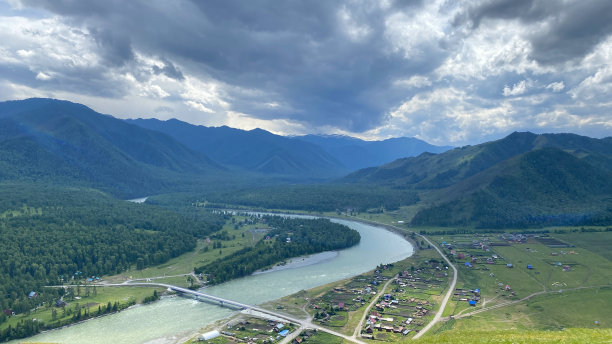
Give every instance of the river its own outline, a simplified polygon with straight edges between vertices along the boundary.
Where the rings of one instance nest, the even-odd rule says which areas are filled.
[[[235,280],[216,286],[206,288],[204,292],[248,304],[258,304],[277,299],[300,291],[340,280],[369,271],[381,263],[390,263],[404,259],[412,255],[413,251],[411,244],[400,236],[379,227],[353,221],[334,219],[332,221],[346,225],[358,231],[361,236],[360,244],[333,254],[329,254],[315,257],[309,264],[296,264],[289,268],[253,275]],[[118,313],[84,322],[73,326],[51,331],[28,338],[26,342],[65,343],[140,343],[157,344],[174,343],[196,332],[207,325],[231,315],[234,311],[187,298],[175,297],[163,299],[152,304],[136,306]],[[24,342],[20,340],[13,343]]]

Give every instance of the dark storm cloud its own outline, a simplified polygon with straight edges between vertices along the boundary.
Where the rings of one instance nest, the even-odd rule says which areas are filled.
[[[134,50],[142,51],[154,56],[166,56],[174,61],[180,61],[181,69],[168,61],[164,61],[164,67],[153,67],[153,72],[183,81],[183,71],[200,76],[208,76],[232,86],[227,92],[234,110],[264,119],[288,118],[316,125],[328,124],[354,131],[363,131],[380,124],[389,108],[398,104],[406,95],[392,90],[394,80],[409,77],[415,73],[426,73],[436,68],[447,54],[435,41],[424,43],[416,47],[421,53],[406,59],[403,51],[390,49],[385,33],[386,15],[400,11],[414,11],[421,6],[421,1],[405,2],[400,0],[397,6],[381,9],[376,2],[348,4],[345,8],[351,23],[364,32],[353,38],[338,18],[345,2],[333,1],[196,1],[192,3],[162,3],[164,8],[156,8],[134,1],[128,2],[70,1],[65,2],[29,1],[90,28],[103,51],[102,55],[109,64],[121,65],[133,58]],[[262,95],[269,101],[285,105],[281,107],[266,108],[257,102],[263,102]],[[256,89],[258,94],[248,96],[244,89]]]
[[[612,21],[610,17],[612,10],[612,1],[606,0],[598,0],[576,1],[569,4],[561,1],[531,0],[492,0],[494,1],[479,2],[474,6],[468,8],[455,18],[454,25],[466,25],[473,29],[478,28],[483,20],[490,19],[518,20],[526,24],[539,23],[544,24],[528,37],[532,47],[531,57],[543,65],[547,65],[579,60],[592,51],[594,47],[600,43],[612,33]]]
[[[161,60],[164,64],[164,66],[163,67],[159,67],[155,65],[152,67],[155,74],[163,74],[170,78],[177,80],[184,80],[184,76],[180,69],[171,62],[164,58],[161,58]]]
[[[130,41],[129,36],[106,29],[90,28],[90,32],[100,48],[101,54],[104,58],[106,63],[111,66],[122,66],[134,59],[134,53]]]

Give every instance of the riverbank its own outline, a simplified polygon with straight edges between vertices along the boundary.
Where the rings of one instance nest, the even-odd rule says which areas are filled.
[[[278,263],[272,267],[267,269],[259,270],[255,271],[252,275],[256,275],[280,271],[288,269],[292,269],[299,268],[321,263],[334,258],[338,256],[338,251],[328,251],[305,256],[297,257],[289,259],[284,262]]]
[[[408,241],[399,239],[395,233],[362,223],[345,219],[335,220],[347,223],[352,228],[358,230],[362,237],[360,244],[337,252],[337,256],[330,259],[321,259],[318,263],[256,275],[251,275],[222,284],[205,288],[207,294],[218,296],[248,304],[256,305],[307,289],[355,276],[371,270],[382,263],[389,263],[404,259],[412,254],[413,248]],[[173,343],[192,334],[198,333],[200,329],[216,321],[230,316],[233,311],[187,298],[176,297],[161,300],[145,306],[137,307],[99,319],[93,319],[82,324],[35,337],[30,337],[29,341],[44,342],[81,343],[86,341],[97,343],[119,342],[140,343],[148,342],[163,343]],[[231,227],[228,232],[237,234],[237,240],[252,240],[246,228],[236,231]],[[172,269],[172,264],[162,268],[151,269],[150,273],[160,271],[160,275]],[[186,265],[192,256],[188,253],[179,265]],[[218,251],[213,252],[209,251],[204,253],[218,255]],[[240,235],[244,230],[246,234],[244,238]],[[230,248],[223,248],[224,253]],[[192,258],[200,257],[199,253]]]

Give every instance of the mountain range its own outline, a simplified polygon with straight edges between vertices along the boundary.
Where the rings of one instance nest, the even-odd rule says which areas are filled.
[[[254,202],[263,198],[285,200],[279,205],[289,207],[293,198],[308,194],[315,200],[327,188],[356,196],[351,190],[359,190],[364,201],[368,200],[368,190],[377,189],[379,194],[357,207],[348,200],[335,202],[345,208],[363,209],[368,204],[381,209],[380,193],[389,192],[388,197],[400,200],[406,197],[410,224],[418,226],[527,227],[551,225],[612,224],[612,137],[598,139],[572,134],[535,134],[527,132],[515,132],[502,139],[471,146],[455,148],[433,146],[416,139],[402,138],[371,142],[343,136],[318,136],[284,137],[259,129],[247,131],[225,127],[203,127],[175,120],[122,120],[98,113],[83,105],[52,99],[28,99],[0,103],[0,181],[30,182],[96,188],[122,198],[181,191],[192,192],[210,187],[224,204],[223,195],[233,195],[233,200]],[[351,169],[385,162],[399,156],[403,157],[376,167],[365,168],[346,175]],[[296,182],[304,184],[296,189],[286,184]],[[308,183],[313,181],[320,183],[309,188]]]
[[[225,172],[224,168],[204,155],[189,149],[166,135],[131,125],[108,115],[102,115],[82,105],[69,102],[49,99],[29,99],[21,101],[0,102],[0,180],[27,180],[96,187],[122,197],[146,194],[175,185],[186,175],[206,175]]]
[[[276,135],[261,129],[256,129],[248,131],[226,127],[209,127],[194,125],[174,119],[163,121],[155,119],[135,119],[126,121],[147,129],[159,131],[170,136],[192,149],[208,156],[220,163],[233,167],[265,174],[319,178],[340,177],[359,168],[384,164],[399,158],[414,156],[426,151],[435,153],[446,151],[452,147],[435,146],[414,138],[397,138],[380,141],[368,141],[346,136],[337,136],[311,135],[291,137]]]
[[[204,185],[220,184],[234,185],[245,182],[260,183],[262,179],[267,183],[322,181],[340,177],[351,171],[350,166],[360,165],[341,154],[330,154],[325,147],[299,138],[279,136],[260,129],[247,131],[225,127],[210,127],[198,126],[176,120],[122,120],[98,113],[83,105],[61,100],[34,98],[25,100],[0,102],[0,181],[19,180],[48,182],[98,188],[120,197],[129,197],[183,190]],[[388,160],[405,155],[398,148],[392,154],[379,152],[381,156],[386,154]],[[365,142],[357,139],[343,138],[363,145]],[[411,148],[404,151],[408,155],[416,152]],[[353,156],[352,160],[359,160],[359,156]],[[431,147],[423,142],[424,147]]]
[[[387,139],[380,141],[367,141],[347,136],[339,135],[307,135],[296,137],[297,139],[317,144],[341,163],[350,170],[356,170],[374,166],[382,165],[393,161],[399,158],[411,157],[416,156],[424,152],[435,153],[442,153],[454,147],[448,146],[436,146],[415,138],[404,137]]]
[[[411,222],[415,225],[502,227],[510,226],[521,227],[540,225],[583,224],[603,224],[612,222],[612,137],[597,139],[571,134],[546,134],[538,135],[527,132],[516,132],[502,139],[477,145],[456,148],[440,154],[425,153],[415,157],[397,160],[379,167],[363,169],[347,176],[342,180],[348,183],[384,185],[404,189],[420,190],[423,202]]]

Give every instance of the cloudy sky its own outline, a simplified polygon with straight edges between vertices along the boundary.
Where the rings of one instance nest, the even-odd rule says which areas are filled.
[[[97,111],[123,118],[176,118],[193,123],[213,126],[226,125],[246,129],[258,127],[282,134],[327,133],[349,134],[369,139],[410,136],[438,144],[463,145],[498,138],[516,130],[540,132],[572,132],[595,137],[609,136],[612,131],[612,1],[567,0],[421,1],[350,1],[313,0],[253,1],[49,0],[0,0],[0,100],[48,96],[86,104]]]

